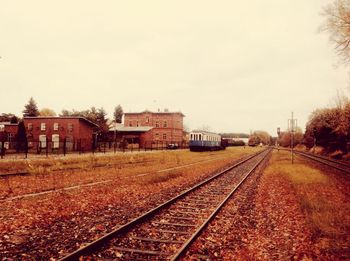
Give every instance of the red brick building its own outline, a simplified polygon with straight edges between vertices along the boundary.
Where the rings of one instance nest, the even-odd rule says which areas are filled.
[[[11,143],[15,141],[16,141],[17,131],[18,133],[18,123],[2,122],[0,122],[0,142],[4,142],[4,147],[7,149],[11,148]]]
[[[60,149],[65,146],[67,150],[72,150],[87,151],[92,149],[95,137],[95,132],[99,126],[83,117],[55,117],[51,116],[43,117],[23,117],[29,147],[38,146],[41,148]]]
[[[142,112],[136,113],[124,113],[124,127],[130,127],[134,128],[141,127],[152,127],[151,129],[141,135],[140,140],[140,146],[144,147],[151,143],[162,143],[167,144],[174,143],[181,144],[183,140],[183,120],[184,114],[180,112],[170,112],[166,110],[162,112],[151,112],[146,110]]]

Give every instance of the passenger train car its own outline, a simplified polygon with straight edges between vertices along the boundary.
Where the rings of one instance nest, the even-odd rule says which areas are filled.
[[[195,130],[190,133],[189,145],[190,151],[211,151],[225,149],[226,146],[222,140],[220,135],[205,131]]]

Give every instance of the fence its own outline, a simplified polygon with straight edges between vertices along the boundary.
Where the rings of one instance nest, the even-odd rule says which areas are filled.
[[[176,143],[174,142],[167,142],[157,141],[153,142],[149,141],[141,144],[135,143],[128,143],[124,141],[120,141],[116,142],[112,141],[105,141],[93,142],[90,140],[81,139],[73,140],[66,139],[62,141],[51,141],[47,140],[41,141],[16,142],[0,141],[0,155],[1,159],[9,156],[22,157],[26,158],[32,155],[42,155],[46,156],[53,155],[60,155],[90,153],[100,153],[145,151],[175,149],[185,149],[189,147],[187,142]]]

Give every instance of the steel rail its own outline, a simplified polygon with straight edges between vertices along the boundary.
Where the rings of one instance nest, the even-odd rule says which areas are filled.
[[[350,174],[350,168],[350,164],[345,163],[337,160],[332,159],[322,156],[309,153],[296,150],[293,150],[295,154],[302,156],[323,164],[325,165],[333,168],[339,170],[348,174]],[[349,170],[333,165],[331,163],[339,165],[344,167],[349,168]],[[291,151],[290,149],[286,148],[278,148],[278,149],[287,151]],[[277,149],[275,146],[274,149]]]
[[[140,216],[135,218],[127,223],[112,231],[90,243],[63,257],[58,260],[61,261],[74,260],[78,260],[82,256],[91,253],[102,246],[107,242],[116,237],[117,235],[122,234],[133,228],[136,225],[146,220],[170,205],[174,202],[182,198],[190,193],[222,175],[231,170],[243,164],[249,160],[267,151],[267,148],[254,154],[223,170],[211,177],[199,183],[167,201],[156,207],[148,211]]]
[[[207,226],[209,222],[213,220],[217,214],[236,191],[244,182],[250,174],[254,172],[257,167],[266,159],[267,155],[269,155],[271,151],[271,148],[270,151],[259,161],[251,168],[243,178],[231,191],[226,197],[219,205],[214,211],[204,222],[196,231],[191,237],[180,249],[176,254],[172,256],[171,261],[173,261],[177,260],[182,256],[183,256],[188,248],[195,240],[200,234]]]
[[[350,174],[350,169],[350,165],[344,164],[346,163],[338,162],[333,160],[327,159],[323,157],[319,157],[314,155],[312,155],[305,153],[299,152],[295,152],[296,154],[310,159],[323,164],[327,166],[331,167],[340,171]],[[333,165],[333,164],[337,164],[349,168],[349,169],[344,169],[344,168]]]

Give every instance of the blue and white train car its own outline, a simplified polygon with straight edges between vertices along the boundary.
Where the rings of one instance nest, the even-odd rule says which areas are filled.
[[[221,136],[215,133],[208,132],[206,131],[195,130],[190,133],[189,140],[189,145],[190,151],[211,151],[223,149],[225,148],[222,146],[221,137]]]

